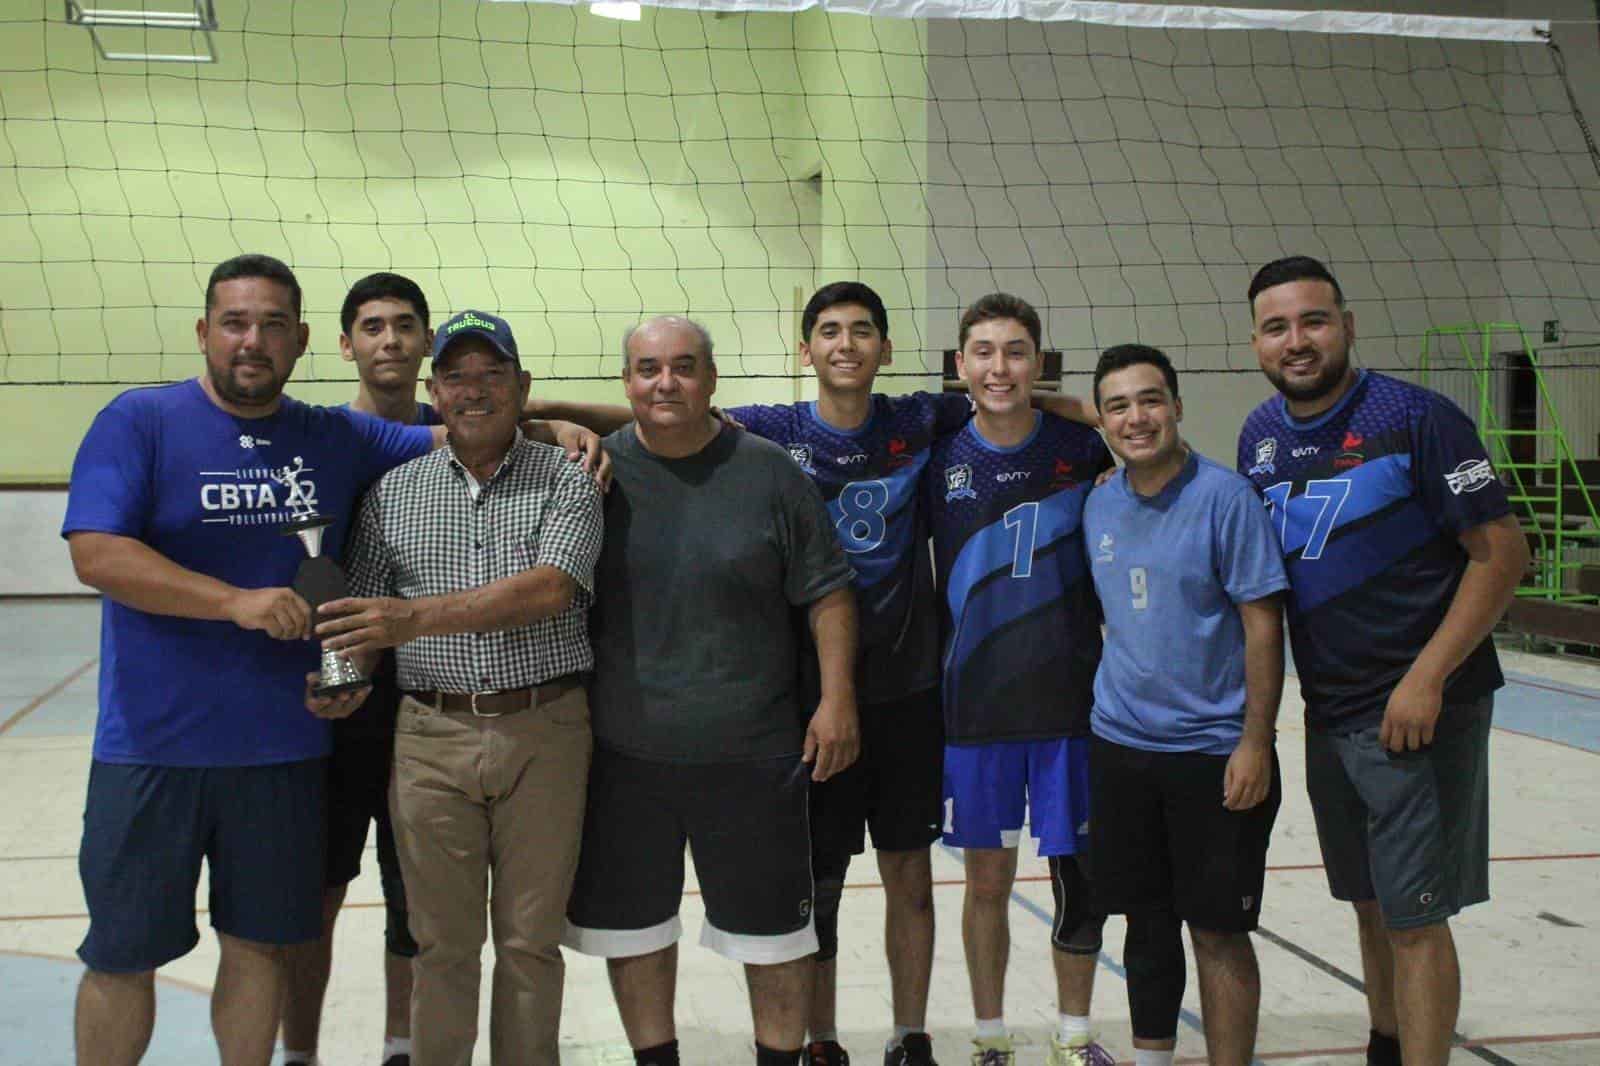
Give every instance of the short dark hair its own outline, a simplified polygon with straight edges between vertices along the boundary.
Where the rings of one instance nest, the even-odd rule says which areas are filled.
[[[392,299],[410,303],[414,312],[418,315],[424,328],[428,326],[430,313],[426,297],[416,282],[405,276],[388,272],[377,272],[362,278],[351,287],[344,300],[341,310],[341,332],[348,337],[354,324],[356,315],[362,305],[373,300]]]
[[[1112,346],[1101,354],[1094,371],[1093,380],[1093,393],[1096,409],[1100,407],[1099,388],[1102,380],[1108,375],[1131,366],[1145,364],[1155,366],[1161,371],[1171,396],[1175,400],[1179,398],[1178,378],[1175,368],[1167,355],[1155,347],[1134,343]]]
[[[801,325],[803,339],[808,342],[822,312],[836,306],[851,304],[866,307],[877,330],[886,339],[889,334],[887,313],[881,297],[870,287],[857,281],[840,281],[825,285],[816,291],[808,301],[803,311]]]
[[[1252,307],[1258,294],[1266,289],[1301,280],[1316,280],[1328,283],[1333,289],[1336,305],[1343,308],[1344,298],[1340,285],[1328,268],[1320,260],[1307,256],[1291,256],[1272,261],[1257,271],[1248,287],[1247,300]]]
[[[1032,305],[1019,297],[1006,293],[993,293],[980,298],[965,309],[959,321],[958,346],[963,349],[971,328],[983,322],[998,319],[1012,319],[1022,324],[1031,336],[1036,349],[1042,348],[1042,324],[1039,314]]]
[[[208,315],[213,306],[215,288],[219,283],[242,278],[263,278],[277,282],[289,289],[293,310],[297,318],[301,315],[302,299],[302,290],[294,273],[284,262],[271,256],[257,253],[247,253],[232,258],[217,265],[211,273],[205,292],[205,309]]]

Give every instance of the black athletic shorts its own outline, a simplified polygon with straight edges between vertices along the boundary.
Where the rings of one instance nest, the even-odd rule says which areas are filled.
[[[376,853],[386,914],[385,942],[388,952],[405,958],[415,957],[419,948],[409,932],[406,900],[388,803],[388,790],[393,759],[394,733],[384,735],[361,731],[341,731],[336,724],[328,767],[327,846],[325,884],[330,887],[346,885],[359,875],[369,824],[376,825]]]
[[[567,946],[592,956],[629,957],[653,953],[675,943],[682,933],[678,915],[683,888],[685,843],[691,852],[707,915],[700,942],[729,959],[763,966],[813,955],[818,946],[811,915],[812,883],[807,802],[810,768],[795,755],[772,760],[708,764],[665,763],[638,759],[597,747],[593,755],[579,864],[568,908]]]
[[[860,707],[861,753],[857,761],[840,774],[811,786],[811,818],[814,853],[819,870],[864,852],[867,827],[874,846],[879,852],[925,849],[939,838],[942,807],[944,728],[937,686],[898,700]]]
[[[153,970],[189,952],[197,943],[195,895],[203,864],[208,868],[210,924],[221,934],[264,944],[285,945],[316,940],[321,930],[321,870],[324,845],[325,759],[258,766],[201,768],[114,764],[95,760],[91,765],[78,864],[91,923],[77,954],[88,967],[102,972],[129,973]]]
[[[1116,744],[1096,736],[1090,752],[1092,885],[1105,913],[1123,914],[1168,907],[1195,928],[1218,932],[1247,932],[1255,929],[1260,915],[1268,843],[1282,797],[1280,769],[1274,752],[1269,793],[1261,803],[1245,811],[1230,811],[1223,806],[1223,783],[1228,756],[1191,752],[1151,752]]]

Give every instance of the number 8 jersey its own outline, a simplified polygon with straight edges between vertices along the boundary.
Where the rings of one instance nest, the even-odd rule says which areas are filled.
[[[927,530],[916,493],[934,439],[959,429],[971,415],[966,395],[919,393],[902,396],[873,395],[870,418],[856,430],[839,429],[823,421],[814,402],[778,406],[754,405],[732,408],[729,413],[757,435],[783,445],[819,489],[854,572],[860,628],[856,694],[862,706],[890,702],[933,688],[938,679],[936,627],[932,611],[932,583],[926,546]]]
[[[1509,503],[1472,422],[1444,396],[1375,372],[1362,371],[1349,392],[1327,411],[1306,422],[1290,417],[1281,395],[1270,398],[1248,416],[1239,438],[1238,467],[1263,495],[1281,540],[1291,592],[1288,613],[1292,646],[1310,726],[1355,730],[1379,722],[1391,691],[1441,624],[1468,562],[1458,534],[1510,513]],[[1486,637],[1448,681],[1444,704],[1467,702],[1504,684],[1491,639]]]
[[[985,441],[974,422],[934,446],[923,485],[932,530],[944,645],[942,689],[947,744],[964,744],[1049,739],[1087,734],[1094,676],[1101,655],[1100,612],[1087,570],[1081,521],[1084,501],[1097,475],[1112,465],[1110,454],[1094,429],[1041,413],[1033,434],[1021,444],[1007,449]]]

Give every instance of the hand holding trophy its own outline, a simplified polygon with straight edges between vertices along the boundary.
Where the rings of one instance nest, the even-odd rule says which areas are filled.
[[[315,613],[323,604],[347,596],[347,589],[344,574],[337,564],[322,554],[322,536],[327,527],[333,524],[333,519],[318,514],[299,477],[304,469],[303,457],[296,456],[293,466],[286,466],[273,474],[274,479],[288,488],[286,503],[294,518],[279,528],[281,534],[298,536],[309,557],[300,564],[293,585],[295,592],[302,597]],[[370,685],[370,681],[343,653],[325,647],[321,649],[320,682],[312,688],[316,696],[325,696]]]

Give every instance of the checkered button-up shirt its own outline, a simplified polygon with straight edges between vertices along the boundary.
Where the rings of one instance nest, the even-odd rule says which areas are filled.
[[[603,512],[598,486],[561,449],[529,441],[520,434],[495,474],[479,486],[447,446],[392,470],[366,496],[344,558],[351,596],[396,596],[408,599],[470,590],[539,566],[553,566],[572,578],[577,588],[568,609],[524,627],[500,631],[423,637],[395,649],[399,688],[463,693],[522,689],[594,666],[587,630],[587,613],[593,598],[594,567],[602,542]]]

